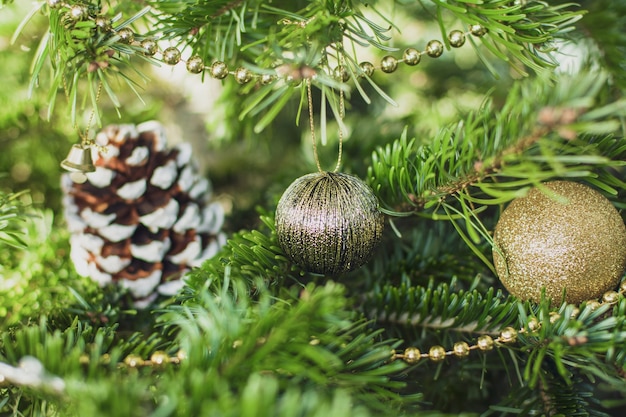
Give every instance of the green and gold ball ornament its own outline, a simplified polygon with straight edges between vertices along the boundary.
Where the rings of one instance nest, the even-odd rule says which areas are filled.
[[[279,201],[276,212],[276,229],[279,243],[288,257],[308,272],[330,275],[336,275],[356,269],[366,262],[379,242],[383,231],[384,219],[375,196],[370,188],[359,178],[344,173],[330,172],[317,172],[297,178],[286,190]]]
[[[530,190],[528,194],[511,202],[503,212],[495,228],[493,254],[496,271],[502,283],[511,294],[521,299],[538,301],[544,288],[547,297],[559,303],[565,289],[565,301],[576,304],[601,297],[604,292],[615,289],[626,267],[626,227],[620,215],[609,200],[593,189],[580,183],[565,181],[552,181]]]

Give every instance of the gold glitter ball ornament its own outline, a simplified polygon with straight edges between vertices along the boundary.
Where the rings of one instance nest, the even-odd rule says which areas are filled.
[[[279,201],[276,212],[276,230],[279,243],[286,254],[292,261],[310,272],[328,275],[336,275],[356,269],[365,263],[379,242],[383,231],[384,219],[379,209],[377,200],[371,189],[359,178],[344,173],[328,172],[318,172],[303,176],[295,180],[286,190]]]
[[[543,287],[547,297],[557,302],[561,300],[563,288],[566,292],[565,301],[576,304],[598,297],[617,286],[626,266],[626,227],[621,217],[610,201],[596,191],[582,184],[568,181],[555,181],[542,184],[543,190],[534,187],[528,194],[513,201],[503,212],[495,228],[493,254],[496,271],[502,283],[511,294],[521,299],[539,301]]]

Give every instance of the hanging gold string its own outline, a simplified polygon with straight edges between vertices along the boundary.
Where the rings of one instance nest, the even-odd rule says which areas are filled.
[[[334,170],[336,173],[339,169],[342,161],[343,143],[343,131],[341,122],[345,116],[345,104],[344,91],[340,89],[339,94],[339,109],[338,132],[338,139],[339,143],[337,164]],[[341,47],[338,51],[339,63],[339,67],[343,68],[344,63],[342,49]]]
[[[317,143],[315,133],[314,115],[313,111],[312,94],[311,82],[310,78],[306,78],[307,89],[307,93],[309,116],[309,124],[315,162],[319,172],[322,172],[321,164],[320,163],[317,148]]]

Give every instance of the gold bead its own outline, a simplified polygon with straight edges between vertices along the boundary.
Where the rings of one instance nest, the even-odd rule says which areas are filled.
[[[620,283],[620,292],[626,292],[626,280],[625,280]]]
[[[82,5],[78,4],[74,4],[71,8],[70,7],[69,14],[72,20],[79,21],[84,20],[88,15],[88,11],[86,7]]]
[[[90,362],[90,358],[88,354],[84,353],[80,355],[79,359],[79,363],[82,365],[88,365]]]
[[[169,47],[164,50],[162,54],[162,61],[169,65],[174,65],[178,63],[180,61],[181,57],[181,52],[175,47]]]
[[[151,355],[150,360],[153,364],[158,366],[168,364],[170,361],[169,355],[162,351],[156,351]]]
[[[141,48],[145,49],[144,50],[144,54],[149,56],[153,56],[158,50],[158,46],[155,40],[151,39],[144,39],[140,44]]]
[[[176,357],[179,361],[187,360],[187,353],[183,350],[181,349],[177,352]]]
[[[469,345],[466,342],[462,341],[460,342],[456,342],[453,347],[453,352],[455,356],[460,357],[465,357],[469,355],[470,351]]]
[[[484,36],[487,32],[486,28],[479,24],[473,24],[475,25],[471,25],[469,29],[471,34],[475,36],[480,37]]]
[[[460,47],[464,45],[465,41],[465,35],[462,31],[456,30],[454,30],[449,33],[448,39],[452,47]]]
[[[408,65],[411,66],[417,65],[420,62],[421,58],[421,53],[417,50],[413,48],[408,48],[404,51],[403,56],[403,62]]]
[[[488,335],[482,335],[484,336],[480,336],[477,340],[477,345],[480,350],[484,351],[488,351],[492,349],[493,349],[494,343],[493,338]]]
[[[409,347],[404,350],[403,358],[406,363],[410,364],[414,364],[418,363],[421,358],[421,353],[419,349],[415,347]]]
[[[601,307],[601,303],[596,300],[590,300],[586,302],[586,306],[592,310],[593,311],[594,311]]]
[[[570,318],[575,319],[580,313],[580,309],[578,307],[574,307],[570,315]]]
[[[619,294],[615,291],[608,291],[603,294],[602,298],[602,302],[612,304],[616,303],[619,299]]]
[[[210,69],[210,73],[213,78],[220,79],[224,79],[228,74],[228,69],[225,63],[221,61],[217,61],[212,64],[212,65]]]
[[[143,365],[144,364],[144,360],[139,356],[138,355],[130,354],[124,359],[124,363],[128,366],[132,368],[135,368]]]
[[[366,76],[370,77],[374,74],[375,68],[373,64],[369,62],[365,61],[360,63],[359,66],[363,74],[361,76],[365,75]]]
[[[334,78],[339,80],[343,82],[345,82],[349,80],[349,74],[345,67],[343,66],[339,66],[334,69]]]
[[[241,67],[240,67],[235,70],[234,75],[236,82],[240,84],[245,84],[249,82],[252,78],[252,75],[250,71],[245,68]]]
[[[263,85],[268,85],[275,81],[276,77],[276,76],[269,74],[262,74],[260,78],[260,83]]]
[[[560,314],[554,311],[549,313],[549,320],[551,324],[553,324],[561,318]]]
[[[397,69],[398,63],[397,59],[391,56],[386,56],[382,59],[381,64],[381,70],[386,73],[391,73],[395,71]]]
[[[110,354],[106,353],[100,357],[100,363],[103,364],[107,365],[108,364],[111,362]]]
[[[512,327],[506,327],[501,331],[500,336],[500,340],[504,343],[511,343],[516,341],[517,337],[517,330]]]
[[[528,329],[531,331],[537,331],[540,327],[540,323],[538,319],[534,317],[531,317],[528,322]]]
[[[442,346],[437,345],[430,347],[428,356],[431,361],[435,362],[439,362],[444,360],[446,355],[446,351],[445,350]]]
[[[442,55],[444,48],[443,44],[440,41],[436,40],[432,40],[427,44],[426,49],[426,53],[431,57],[436,58]]]
[[[129,44],[133,42],[134,40],[134,35],[133,31],[129,28],[127,27],[123,27],[125,28],[122,28],[117,31],[117,35],[119,36],[119,40],[123,43]]]
[[[105,17],[99,16],[95,18],[95,24],[101,31],[105,32],[109,32],[111,29],[111,21]]]
[[[187,69],[190,73],[197,74],[203,71],[204,67],[204,62],[203,60],[200,56],[196,55],[191,57],[187,60],[186,67]]]

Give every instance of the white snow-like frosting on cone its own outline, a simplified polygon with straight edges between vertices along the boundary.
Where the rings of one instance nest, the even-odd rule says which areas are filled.
[[[125,184],[117,190],[117,195],[126,200],[133,200],[138,198],[144,194],[147,188],[146,179],[141,179],[136,181],[127,183]]]
[[[121,125],[118,125],[118,132],[113,136],[109,138],[114,142],[120,143],[124,142],[128,140],[135,140],[138,136],[138,129],[132,124],[125,124]]]
[[[133,166],[138,166],[144,164],[147,160],[150,152],[148,148],[144,146],[142,146],[134,149],[130,156],[126,160],[126,164]]]
[[[101,251],[104,245],[104,240],[100,237],[93,234],[87,233],[83,233],[76,235],[74,235],[69,239],[73,249],[74,246],[79,246],[92,253],[97,253]]]
[[[224,213],[222,208],[220,204],[216,202],[210,204],[203,209],[202,215],[202,219],[201,224],[197,227],[197,231],[201,233],[205,233],[214,234],[220,230],[223,223],[224,217]]]
[[[186,166],[180,173],[178,180],[178,184],[182,192],[188,192],[192,187],[196,181],[194,169],[190,166]]]
[[[189,191],[190,198],[198,199],[204,195],[208,195],[210,192],[210,185],[209,181],[205,178],[198,178],[192,187]]]
[[[177,167],[181,167],[191,162],[192,150],[191,144],[187,143],[181,143],[174,148],[178,150],[178,154],[176,159]]]
[[[114,171],[104,167],[97,166],[94,172],[86,173],[87,178],[90,184],[98,188],[102,188],[109,187],[111,184],[113,179],[116,175]]]
[[[166,135],[165,130],[162,124],[157,121],[148,121],[137,125],[137,129],[138,133],[149,132],[155,134],[154,151],[162,151],[165,147],[167,143]]]
[[[101,271],[98,267],[94,262],[89,262],[88,266],[89,272],[84,275],[88,276],[99,284],[100,286],[104,286],[111,283],[113,280],[111,274]]]
[[[200,210],[197,204],[192,203],[188,203],[188,204],[183,213],[171,229],[178,233],[183,233],[187,230],[197,227],[200,223]]]
[[[178,279],[176,280],[166,281],[158,286],[157,290],[159,294],[166,296],[172,296],[179,292],[185,285],[185,281],[182,279]]]
[[[156,232],[159,228],[164,229],[169,229],[176,221],[179,209],[179,204],[173,197],[166,206],[157,209],[151,213],[146,214],[140,217],[140,222],[148,228],[152,233]]]
[[[90,271],[89,265],[87,260],[89,257],[89,252],[85,248],[80,245],[72,243],[70,251],[70,258],[74,266],[77,273],[82,276],[88,276]],[[73,236],[70,240],[71,243],[72,241]]]
[[[124,279],[120,280],[120,285],[123,287],[128,289],[132,295],[136,298],[142,298],[146,297],[152,293],[159,284],[162,276],[162,270],[155,270],[147,277],[135,280]]]
[[[171,240],[168,238],[166,238],[162,241],[154,240],[147,244],[141,245],[135,244],[131,244],[130,249],[132,256],[138,259],[143,260],[147,262],[157,262],[162,261],[164,256],[171,247]]]
[[[206,247],[199,256],[194,259],[190,264],[191,267],[200,267],[204,261],[213,257],[217,254],[220,248],[224,244],[216,240],[212,240]]]
[[[156,168],[153,173],[150,179],[150,184],[165,190],[165,189],[169,189],[176,179],[178,172],[175,160],[170,160],[164,165]]]
[[[107,214],[103,214],[92,211],[88,206],[87,208],[83,209],[80,216],[85,222],[89,227],[96,228],[100,228],[111,224],[116,217],[116,213]]]
[[[112,242],[119,242],[130,237],[135,231],[138,225],[127,225],[113,224],[99,229],[98,232],[101,236],[108,240]]]
[[[120,272],[130,264],[132,260],[129,258],[123,258],[119,256],[114,255],[106,257],[97,256],[95,259],[98,265],[106,272],[111,274],[115,274]]]
[[[78,233],[82,232],[87,225],[79,215],[75,213],[70,212],[66,212],[65,219],[68,229],[72,233]]]
[[[188,243],[184,250],[176,254],[167,256],[167,259],[174,263],[178,264],[189,263],[198,257],[201,252],[201,243],[197,235],[193,240]]]

